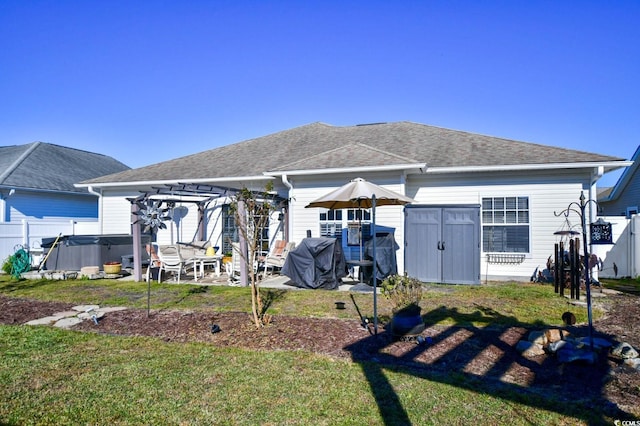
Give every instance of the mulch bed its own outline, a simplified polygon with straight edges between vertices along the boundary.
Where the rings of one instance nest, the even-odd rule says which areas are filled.
[[[515,350],[516,343],[527,336],[531,329],[522,327],[501,327],[489,326],[484,328],[430,325],[422,332],[420,342],[398,340],[380,325],[378,334],[373,336],[371,324],[368,329],[362,327],[359,320],[329,319],[275,316],[267,327],[256,329],[247,313],[163,310],[148,312],[139,308],[107,313],[97,324],[87,320],[72,329],[81,331],[130,336],[151,336],[170,342],[202,342],[220,347],[237,347],[256,351],[301,350],[360,362],[369,361],[386,368],[405,367],[424,378],[452,383],[451,372],[470,378],[475,390],[497,394],[516,391],[544,396],[557,395],[557,400],[576,401],[613,416],[633,414],[640,417],[640,373],[624,365],[620,360],[603,353],[595,365],[579,364],[559,364],[551,354],[526,359]],[[640,350],[640,296],[617,294],[598,299],[597,303],[606,309],[606,316],[594,323],[595,334],[616,342],[626,342]],[[70,309],[71,304],[12,298],[0,295],[0,323],[15,325]],[[573,335],[585,336],[589,333],[586,325],[575,325],[569,330]],[[212,333],[214,323],[220,330]]]

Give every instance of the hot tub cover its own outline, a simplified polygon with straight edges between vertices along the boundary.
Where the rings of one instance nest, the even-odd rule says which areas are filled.
[[[341,278],[346,277],[346,263],[340,242],[333,238],[305,238],[294,250],[289,253],[283,266],[281,273],[289,277],[295,286],[302,288],[310,288],[337,289],[341,283]]]
[[[67,246],[96,245],[112,245],[133,244],[133,238],[131,235],[121,234],[107,234],[103,235],[65,235],[58,238],[56,237],[42,238],[41,248],[51,248],[56,240],[58,240],[56,244],[63,244]]]

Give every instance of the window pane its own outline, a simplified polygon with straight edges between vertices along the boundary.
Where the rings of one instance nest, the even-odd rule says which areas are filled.
[[[516,198],[514,197],[507,197],[506,200],[506,208],[511,210],[516,209],[517,205],[516,204]]]
[[[506,212],[506,223],[517,223],[516,214],[516,212],[511,210]]]
[[[529,223],[529,212],[527,211],[522,211],[518,213],[518,223]]]
[[[483,198],[482,201],[482,209],[485,210],[491,210],[493,207],[492,198]]]
[[[529,252],[529,237],[528,226],[509,226],[511,227],[506,227],[507,231],[507,236],[506,251],[513,252]]]
[[[488,252],[507,252],[524,253],[529,252],[529,226],[483,226],[483,251]]]
[[[504,208],[504,198],[494,198],[494,209],[497,210],[503,210]]]
[[[528,197],[518,197],[518,207],[520,210],[529,209],[528,201]]]
[[[493,223],[493,216],[491,211],[483,211],[482,214],[482,219],[483,223]]]
[[[502,211],[498,211],[494,212],[494,223],[496,223],[500,224],[505,222],[505,213]]]

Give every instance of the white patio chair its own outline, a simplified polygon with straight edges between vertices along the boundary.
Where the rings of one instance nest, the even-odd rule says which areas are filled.
[[[226,271],[228,275],[228,280],[230,283],[234,283],[240,280],[241,272],[244,262],[240,253],[239,243],[232,243],[232,261],[225,264]],[[253,271],[257,273],[259,268],[258,266],[258,262],[256,261],[253,266]]]
[[[282,268],[286,260],[288,253],[295,248],[295,242],[287,242],[283,240],[276,240],[270,253],[263,259],[264,271],[264,275],[267,275],[268,268],[276,269],[274,268]]]
[[[176,245],[168,245],[164,246],[158,246],[158,252],[157,252],[160,262],[160,268],[158,274],[158,281],[162,282],[162,272],[177,272],[177,283],[180,283],[181,274],[184,270],[185,264],[185,260],[181,257],[179,249]]]
[[[242,261],[241,260],[241,256],[239,252],[239,243],[231,243],[232,251],[232,261],[225,264],[226,272],[228,276],[228,281],[231,283],[238,281],[240,278],[240,274]]]

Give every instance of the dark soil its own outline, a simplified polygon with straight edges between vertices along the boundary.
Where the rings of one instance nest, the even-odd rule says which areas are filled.
[[[525,394],[545,401],[553,411],[574,401],[613,418],[640,416],[640,373],[623,364],[621,360],[605,352],[594,365],[576,363],[560,364],[552,354],[526,358],[517,352],[514,347],[518,341],[526,338],[531,328],[490,326],[482,328],[428,325],[418,339],[397,339],[380,324],[378,334],[374,335],[371,323],[366,330],[357,319],[351,320],[274,316],[268,326],[257,330],[248,314],[204,311],[151,311],[149,317],[146,310],[128,309],[106,314],[97,325],[90,320],[73,327],[77,330],[119,335],[156,337],[168,342],[203,342],[221,347],[230,346],[260,351],[285,350],[302,350],[339,358],[345,358],[389,368],[401,366],[421,377],[467,387],[474,390],[499,395]],[[594,336],[601,336],[613,342],[626,342],[640,350],[640,296],[617,294],[598,299],[596,303],[606,309],[606,316],[594,323]],[[17,324],[70,309],[70,304],[11,298],[0,295],[0,324]],[[588,326],[578,324],[567,329],[575,336],[588,336]],[[219,327],[219,331],[212,333],[212,325]]]

